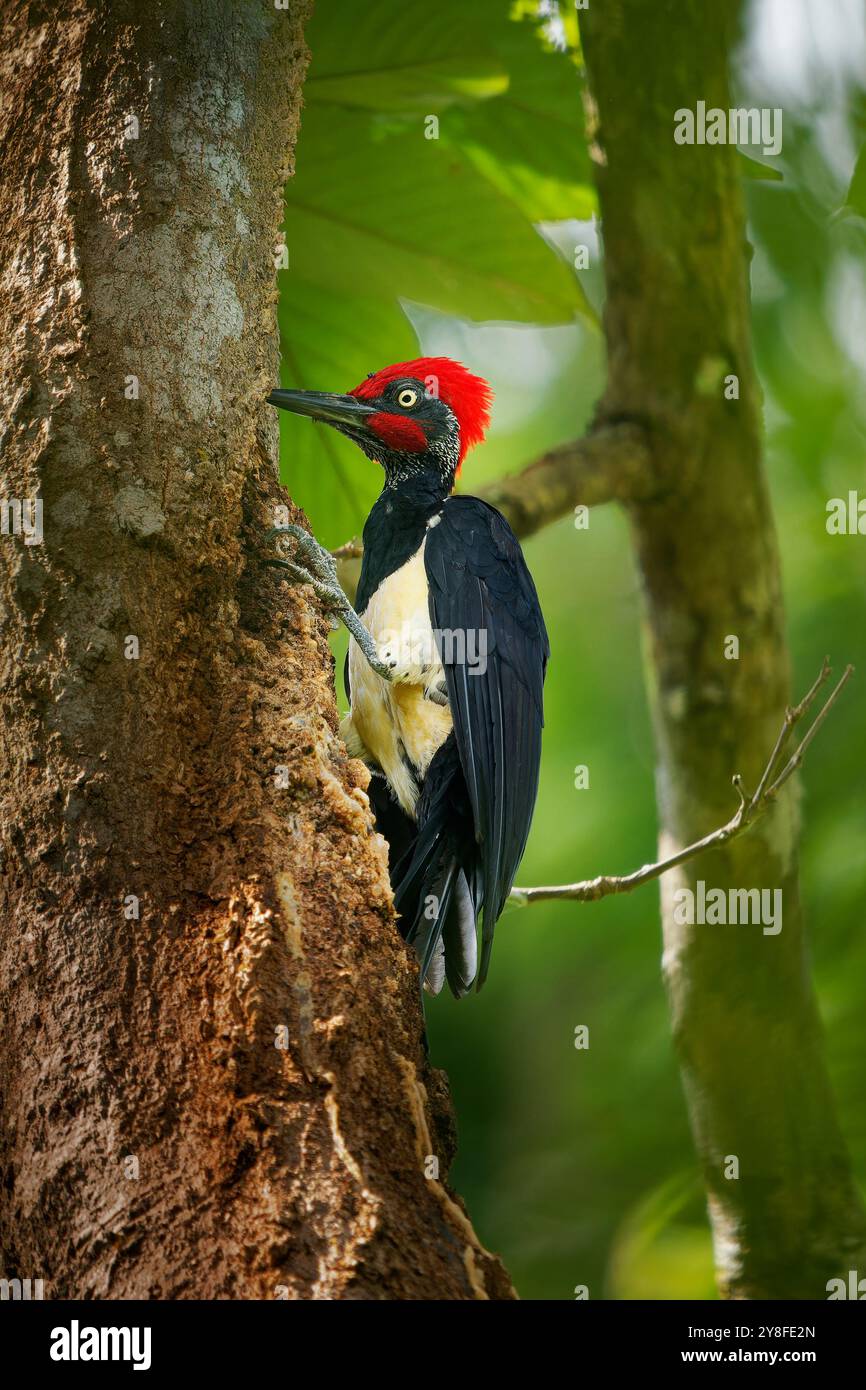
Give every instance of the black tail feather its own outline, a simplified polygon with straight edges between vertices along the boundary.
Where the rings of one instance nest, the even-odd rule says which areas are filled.
[[[470,808],[453,734],[439,749],[428,770],[418,808],[417,837],[392,870],[392,882],[402,935],[416,948],[423,978],[432,990],[441,985],[441,971],[429,969],[441,940],[444,946],[445,974],[452,992],[459,998],[469,991],[477,972],[476,920],[480,906],[480,876]]]

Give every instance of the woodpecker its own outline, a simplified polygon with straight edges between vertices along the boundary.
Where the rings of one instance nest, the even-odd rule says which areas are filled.
[[[347,746],[371,771],[369,795],[378,829],[388,842],[391,881],[402,933],[417,951],[425,989],[438,994],[446,978],[456,998],[482,986],[487,975],[496,921],[503,910],[527,841],[538,786],[543,718],[542,691],[550,646],[537,594],[516,537],[500,511],[478,498],[452,492],[467,452],[486,437],[493,394],[487,382],[453,359],[430,356],[376,370],[346,395],[279,388],[267,397],[271,405],[326,423],[356,443],[384,472],[384,485],[363,529],[363,558],[355,612],[338,586],[333,558],[299,527],[275,528],[299,540],[303,564],[276,561],[309,583],[344,621],[351,634],[344,679],[351,710],[340,727]],[[479,917],[482,923],[480,961],[476,939]]]

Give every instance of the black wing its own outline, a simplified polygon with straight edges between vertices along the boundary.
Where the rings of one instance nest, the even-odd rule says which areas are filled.
[[[501,513],[479,499],[460,496],[446,500],[439,523],[428,531],[425,552],[431,618],[442,657],[460,761],[470,799],[483,876],[482,952],[477,988],[486,978],[495,925],[510,891],[527,840],[538,787],[543,719],[542,688],[550,646],[536,592],[517,540]],[[486,666],[478,659],[474,668],[469,658],[482,656],[481,642],[486,640]]]

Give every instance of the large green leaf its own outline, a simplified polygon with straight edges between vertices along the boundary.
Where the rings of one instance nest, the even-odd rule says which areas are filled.
[[[523,320],[545,323],[569,322],[577,311],[592,315],[576,278],[558,255],[552,252],[514,202],[488,183],[459,151],[440,140],[425,140],[421,120],[415,133],[400,130],[375,141],[356,115],[333,107],[307,111],[298,153],[296,176],[287,190],[286,229],[291,271],[301,279],[341,293],[363,292],[382,298],[405,298],[478,320]]]
[[[597,204],[584,128],[581,82],[574,53],[551,49],[536,21],[511,22],[496,38],[497,53],[511,74],[506,90],[488,101],[454,112],[444,126],[445,138],[462,148],[485,179],[514,200],[532,221],[591,218]]]
[[[552,50],[537,16],[514,23],[501,0],[484,0],[471,10],[446,4],[427,10],[410,4],[395,12],[389,0],[367,7],[361,18],[341,0],[310,32],[313,60],[305,92],[306,102],[340,104],[381,114],[441,115],[455,105],[462,105],[461,119],[453,111],[443,123],[442,138],[461,149],[488,181],[515,201],[535,221],[590,217],[596,206],[584,133],[580,86],[574,52]]]
[[[435,7],[378,0],[364,6],[334,0],[319,8],[306,34],[312,54],[294,177],[286,193],[286,232],[290,269],[281,279],[281,316],[284,384],[346,390],[374,368],[416,355],[419,346],[399,303],[409,301],[468,319],[558,324],[595,316],[571,267],[535,230],[535,222],[587,216],[593,210],[574,53],[556,53],[546,46],[536,19],[514,23],[503,0],[444,0]],[[330,545],[357,532],[381,481],[376,469],[334,431],[286,416],[281,421],[285,480]],[[439,120],[438,139],[426,139],[429,115]]]
[[[393,299],[357,294],[339,294],[301,280],[290,271],[283,275],[279,314],[282,346],[282,384],[288,387],[348,391],[372,371],[390,362],[406,360],[418,355],[418,341],[410,323]],[[315,521],[316,533],[325,545],[336,546],[361,531],[365,518],[382,485],[381,469],[367,460],[356,446],[329,427],[281,411],[281,476],[295,499]]]
[[[397,110],[438,114],[454,101],[475,100],[495,94],[508,85],[508,72],[491,43],[491,28],[507,24],[507,7],[498,0],[474,0],[472,7],[446,0],[441,4],[394,4],[392,0],[377,0],[361,5],[355,0],[331,0],[317,8],[307,34],[313,60],[304,93],[306,103],[334,103],[376,111]]]

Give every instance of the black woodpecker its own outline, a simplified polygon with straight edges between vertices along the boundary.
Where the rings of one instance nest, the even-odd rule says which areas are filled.
[[[276,389],[267,399],[275,406],[327,423],[351,439],[384,470],[384,488],[367,518],[356,614],[338,585],[332,557],[304,532],[285,527],[301,544],[302,566],[283,565],[312,585],[352,633],[344,676],[351,711],[340,728],[350,753],[366,762],[372,774],[369,793],[378,829],[388,841],[391,880],[403,935],[416,948],[425,987],[438,994],[445,978],[457,998],[484,984],[496,922],[506,902],[526,844],[538,788],[543,716],[542,689],[550,647],[534,584],[513,531],[499,511],[476,497],[452,494],[466,452],[485,436],[492,397],[488,383],[451,358],[433,357],[402,363],[375,372],[347,395]],[[480,962],[475,929],[482,920]]]

